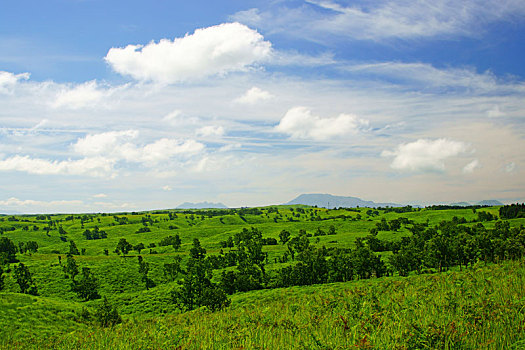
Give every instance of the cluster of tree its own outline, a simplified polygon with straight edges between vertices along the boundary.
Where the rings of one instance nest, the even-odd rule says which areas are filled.
[[[396,231],[400,229],[402,225],[407,225],[413,223],[412,221],[406,218],[402,217],[399,217],[392,220],[388,221],[384,218],[382,218],[380,222],[376,223],[376,227],[371,229],[370,232],[372,235],[376,235],[379,231]]]
[[[36,253],[37,252],[39,247],[37,242],[35,241],[27,241],[26,243],[22,242],[19,242],[18,247],[19,252],[22,254],[26,252]]]
[[[114,215],[113,218],[119,225],[124,225],[129,224],[129,220],[127,216],[120,217],[116,215]]]
[[[0,234],[3,234],[5,232],[15,231],[16,229],[15,227],[9,226],[3,226],[1,227],[0,228]]]
[[[478,261],[495,262],[507,259],[519,259],[525,255],[525,229],[521,227],[510,228],[509,222],[497,221],[493,230],[486,229],[481,222],[471,227],[459,224],[453,221],[443,221],[437,227],[426,228],[421,225],[415,225],[411,230],[413,234],[409,237],[404,237],[398,242],[389,242],[379,241],[374,237],[368,237],[367,242],[372,250],[387,246],[393,252],[389,261],[392,268],[402,276],[406,276],[411,271],[421,272],[425,269],[436,269],[440,272],[453,266],[467,266]]]
[[[94,226],[93,230],[86,229],[83,233],[83,234],[87,241],[88,240],[92,240],[103,239],[107,238],[107,233],[103,230],[99,230],[98,226]]]
[[[407,206],[401,207],[388,207],[388,206],[384,208],[380,207],[376,208],[379,210],[383,210],[385,214],[386,213],[393,212],[398,213],[398,214],[411,212],[415,210],[412,206],[408,205]]]
[[[489,221],[497,220],[498,218],[498,216],[485,211],[477,211],[477,213],[478,221],[482,222]]]
[[[206,258],[206,251],[201,245],[199,239],[194,239],[186,269],[183,273],[183,278],[179,282],[179,288],[174,289],[171,294],[172,300],[182,309],[191,310],[201,306],[205,306],[213,311],[229,306],[230,301],[222,288],[211,281],[213,275],[212,270],[209,265]]]
[[[28,231],[30,230],[30,226],[23,226],[22,229],[22,231]],[[39,226],[33,225],[31,229],[34,231],[37,231],[41,228],[37,227]]]
[[[516,203],[517,204],[506,205],[502,207],[500,207],[499,212],[499,216],[503,219],[525,218],[525,203],[520,204]]]
[[[170,245],[176,250],[180,249],[181,245],[181,240],[178,234],[177,234],[173,236],[171,236],[171,235],[164,238],[157,244],[160,246],[166,246]]]
[[[74,258],[72,254],[67,254],[66,262],[63,266],[63,270],[66,278],[68,278],[71,280],[70,285],[72,291],[76,293],[79,297],[85,301],[90,300],[101,298],[98,292],[99,283],[98,280],[93,273],[90,268],[86,267],[82,267],[81,274],[79,278],[76,277],[79,275],[79,267]]]

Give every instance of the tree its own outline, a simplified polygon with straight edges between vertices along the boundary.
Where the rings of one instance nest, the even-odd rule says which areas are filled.
[[[213,311],[220,309],[229,305],[230,301],[227,297],[225,292],[215,284],[211,283],[212,272],[210,267],[206,258],[206,251],[201,245],[199,239],[194,239],[193,246],[190,250],[190,257],[187,266],[187,271],[182,281],[180,282],[181,288],[177,289],[172,292],[172,299],[182,308],[189,310],[202,306],[206,306]]]
[[[115,250],[116,253],[118,254],[122,253],[123,256],[125,256],[129,251],[133,249],[133,247],[125,238],[121,238],[119,241]]]
[[[72,280],[72,290],[77,293],[77,295],[85,301],[92,300],[100,298],[100,295],[98,293],[98,281],[94,275],[89,268],[83,266],[82,270],[82,274],[80,280],[76,281]]]
[[[69,254],[74,255],[80,255],[79,251],[74,241],[72,240],[70,240]]]
[[[140,254],[141,250],[145,249],[145,245],[142,243],[140,243],[136,245],[132,248]]]
[[[74,258],[71,254],[67,254],[66,263],[63,267],[64,272],[66,276],[74,280],[76,275],[79,273],[78,266]]]
[[[95,312],[95,317],[97,321],[101,327],[111,327],[117,324],[123,322],[116,308],[111,305],[108,301],[106,297],[104,297],[103,301],[98,307]]]
[[[141,279],[143,283],[144,281],[147,290],[149,290],[149,288],[154,286],[154,284],[152,280],[148,278],[149,267],[149,263],[145,262],[142,257],[143,256],[138,255],[139,270],[139,274],[141,274]]]
[[[180,264],[180,263],[182,259],[180,256],[176,256],[173,263],[165,263],[164,266],[164,276],[170,281],[174,281],[177,276],[182,270]]]
[[[4,278],[5,276],[3,275],[4,271],[1,265],[0,266],[0,292],[4,287]]]
[[[16,281],[19,286],[22,293],[34,295],[38,294],[37,288],[32,279],[32,274],[29,270],[27,266],[21,263],[14,267],[14,274]]]
[[[0,265],[3,265],[9,263],[13,263],[17,261],[16,258],[16,253],[17,249],[15,245],[9,238],[5,237],[1,237],[0,240]]]
[[[280,240],[283,245],[287,243],[290,238],[290,232],[289,232],[286,230],[282,230],[279,234],[279,236]]]

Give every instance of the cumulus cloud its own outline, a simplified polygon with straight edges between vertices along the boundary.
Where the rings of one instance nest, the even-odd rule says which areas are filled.
[[[350,134],[354,134],[368,127],[368,120],[358,119],[355,115],[347,114],[341,114],[336,117],[321,117],[314,115],[307,107],[294,107],[289,110],[275,128],[276,131],[287,134],[296,139],[304,139],[325,140],[336,137],[341,137]]]
[[[114,161],[103,157],[93,157],[76,160],[52,161],[44,159],[16,155],[2,160],[0,160],[0,171],[18,171],[41,175],[56,175],[60,174],[67,175],[85,175],[98,177],[112,174]]]
[[[481,166],[480,161],[476,159],[465,165],[465,167],[463,169],[463,173],[468,174],[473,173],[475,169],[480,168]]]
[[[0,71],[0,93],[2,93],[6,94],[11,92],[13,87],[21,80],[28,80],[31,74],[27,73],[15,74],[10,72],[2,71]]]
[[[252,87],[252,88],[248,90],[241,96],[234,100],[234,102],[241,104],[245,104],[252,105],[257,103],[263,101],[273,98],[274,96],[267,91],[261,89],[257,87]]]
[[[435,140],[420,139],[414,142],[399,145],[394,151],[383,151],[381,156],[394,158],[390,166],[397,170],[419,172],[434,171],[441,172],[445,170],[444,160],[458,155],[467,152],[468,148],[467,144],[462,142],[450,140],[442,138]]]
[[[74,152],[87,156],[91,156],[104,154],[105,155],[110,155],[115,152],[121,152],[123,145],[126,145],[128,141],[137,137],[139,133],[137,130],[127,130],[125,131],[114,131],[103,133],[86,135],[84,138],[80,138],[73,146]]]
[[[271,43],[264,40],[263,36],[256,31],[240,23],[225,23],[219,25],[195,30],[194,34],[188,34],[181,38],[176,38],[172,41],[167,39],[162,39],[158,43],[152,42],[144,46],[140,45],[129,45],[124,48],[111,48],[105,58],[106,62],[117,72],[123,75],[127,75],[139,81],[152,81],[162,83],[172,83],[191,80],[219,74],[243,70],[252,65],[265,60],[271,53]]]

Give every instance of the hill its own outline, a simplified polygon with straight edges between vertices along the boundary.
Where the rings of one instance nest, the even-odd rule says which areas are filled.
[[[499,206],[504,205],[503,203],[497,200],[482,200],[477,203],[477,205],[488,206]]]
[[[193,203],[189,202],[185,202],[178,206],[177,209],[227,209],[228,207],[221,203],[214,203],[203,201],[205,202]]]
[[[301,204],[304,205],[315,206],[329,209],[341,207],[345,208],[368,207],[370,208],[375,207],[384,207],[388,206],[393,207],[401,207],[404,205],[393,203],[376,203],[372,201],[367,201],[356,197],[342,196],[336,196],[328,194],[302,194],[285,204],[287,205]]]

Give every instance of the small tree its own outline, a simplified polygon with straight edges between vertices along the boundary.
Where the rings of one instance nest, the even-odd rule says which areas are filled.
[[[140,243],[136,245],[132,248],[140,254],[141,250],[145,249],[145,245],[142,243]]]
[[[95,312],[95,317],[97,321],[101,327],[111,327],[123,321],[118,313],[117,309],[110,304],[105,296],[102,302],[98,307]]]
[[[16,253],[17,249],[15,245],[9,238],[5,237],[1,237],[0,240],[0,265],[3,265],[9,263],[13,263],[17,261],[16,258]]]
[[[100,295],[98,293],[98,281],[94,275],[89,268],[83,266],[82,271],[82,275],[80,281],[72,281],[72,290],[77,293],[79,297],[86,301],[100,298]]]
[[[74,255],[80,255],[79,251],[74,241],[72,240],[70,240],[69,254]]]
[[[67,255],[66,263],[63,268],[66,277],[70,277],[73,281],[74,280],[76,275],[79,273],[78,266],[74,258],[71,254]]]
[[[291,233],[286,230],[282,230],[279,235],[280,240],[283,245],[289,240],[291,235],[289,234]]]
[[[17,284],[20,286],[21,293],[36,295],[38,294],[37,288],[32,279],[32,275],[27,266],[21,263],[14,267],[14,273]]]
[[[125,238],[121,238],[118,243],[115,252],[118,254],[122,254],[124,257],[131,249],[132,251],[133,247]]]
[[[4,271],[1,265],[0,266],[0,292],[4,287],[4,278],[5,276],[3,275]]]
[[[141,279],[143,283],[144,281],[147,290],[151,287],[155,286],[152,280],[148,278],[149,267],[149,263],[145,262],[142,257],[139,254],[138,258],[139,268],[139,272],[141,275]]]

